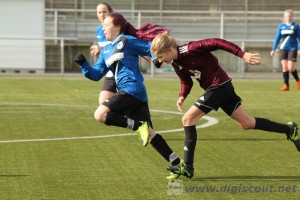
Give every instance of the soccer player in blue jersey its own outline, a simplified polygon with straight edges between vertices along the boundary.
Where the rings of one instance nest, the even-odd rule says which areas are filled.
[[[91,48],[91,55],[94,56],[99,56],[99,54],[101,50],[105,45],[109,43],[106,38],[103,32],[103,28],[102,24],[104,20],[106,15],[110,13],[113,13],[113,10],[110,4],[106,2],[102,2],[98,4],[96,9],[97,15],[98,21],[99,19],[100,24],[96,29],[96,36],[98,44],[92,45]],[[116,84],[113,75],[112,71],[108,71],[103,82],[102,88],[99,95],[99,105],[101,105],[104,101],[104,100],[109,98],[110,97],[115,93],[116,93]]]
[[[109,4],[105,2],[102,2],[98,4],[96,10],[97,17],[100,23],[101,23],[98,27],[97,25],[96,31],[97,45],[92,45],[91,48],[91,55],[94,56],[98,56],[103,46],[104,46],[109,43],[106,38],[103,32],[103,27],[102,25],[106,15],[110,13],[113,13],[113,9],[110,4]]]
[[[280,57],[282,68],[284,83],[285,85],[279,90],[284,91],[290,91],[289,80],[289,73],[291,73],[295,79],[297,84],[297,88],[300,89],[300,83],[297,70],[295,68],[294,64],[297,60],[297,51],[300,56],[300,29],[299,24],[293,21],[293,13],[291,9],[289,9],[284,11],[283,22],[278,26],[274,40],[272,50],[270,53],[271,56],[273,56],[278,45],[281,41],[280,48]]]
[[[243,110],[241,102],[242,100],[236,93],[230,78],[220,65],[218,59],[210,52],[220,49],[235,55],[243,59],[246,63],[253,64],[260,64],[260,58],[258,54],[254,54],[242,51],[237,45],[225,40],[214,38],[190,42],[186,44],[178,45],[175,39],[167,33],[161,33],[152,41],[151,52],[157,56],[159,62],[165,62],[172,65],[181,82],[181,89],[177,103],[177,108],[182,112],[182,106],[193,86],[192,76],[198,82],[201,88],[205,90],[204,92],[182,117],[182,123],[184,127],[185,134],[184,151],[184,161],[176,166],[169,166],[168,170],[176,174],[192,178],[194,173],[194,155],[197,139],[197,132],[195,124],[199,119],[213,110],[217,111],[220,108],[238,124],[244,130],[254,129],[285,134],[295,145],[298,151],[300,151],[300,139],[298,135],[298,124],[294,122],[290,122],[287,124],[278,123],[265,118],[253,117]]]
[[[109,42],[101,51],[95,66],[91,66],[80,52],[74,59],[80,66],[83,74],[88,78],[95,81],[101,80],[109,70],[113,72],[116,81],[117,93],[106,100],[98,107],[94,114],[96,120],[107,125],[109,125],[132,129],[136,132],[144,147],[150,142],[153,147],[168,161],[173,165],[179,164],[180,160],[176,153],[174,153],[160,134],[154,132],[148,105],[148,99],[143,77],[139,65],[139,56],[151,56],[150,49],[151,45],[150,41],[154,38],[156,34],[166,30],[162,26],[148,24],[144,25],[141,29],[137,30],[119,13],[114,13],[106,15],[103,25],[104,34]],[[178,175],[172,173],[168,178],[178,177]],[[127,32],[129,35],[122,34]]]

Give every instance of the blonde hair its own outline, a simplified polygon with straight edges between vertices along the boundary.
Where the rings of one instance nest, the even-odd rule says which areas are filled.
[[[292,17],[293,15],[293,10],[291,9],[286,9],[284,12],[284,14],[287,13],[291,15]],[[285,19],[286,18],[283,18],[283,22],[286,22]]]
[[[164,32],[159,34],[153,39],[151,46],[151,52],[157,54],[164,52],[170,49],[171,48],[175,48],[177,47],[177,43],[175,39],[171,36],[170,36],[168,32]]]

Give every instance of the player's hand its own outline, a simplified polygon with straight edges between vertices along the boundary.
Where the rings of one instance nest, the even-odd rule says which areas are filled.
[[[252,65],[256,65],[260,64],[261,60],[261,56],[260,58],[259,54],[256,53],[256,54],[246,52],[243,57],[243,60],[247,63]]]
[[[74,61],[80,65],[80,66],[84,65],[82,64],[86,62],[86,57],[85,59],[84,55],[80,52],[75,56]]]
[[[271,51],[270,54],[270,56],[274,56],[275,52],[273,51]]]
[[[178,111],[179,109],[182,113],[183,112],[182,105],[185,99],[185,98],[181,96],[181,98],[180,96],[178,100],[177,101],[177,105]]]
[[[98,56],[100,52],[100,48],[99,45],[93,45],[90,47],[91,53],[91,55],[94,56]]]

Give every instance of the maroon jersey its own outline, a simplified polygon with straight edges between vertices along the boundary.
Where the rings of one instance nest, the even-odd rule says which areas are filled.
[[[241,58],[244,56],[244,52],[236,45],[230,42],[220,39],[206,39],[204,40],[195,41],[187,44],[181,45],[178,48],[178,58],[172,61],[172,64],[176,72],[180,79],[181,83],[181,89],[180,96],[186,97],[190,92],[193,85],[192,76],[200,83],[200,85],[203,89],[207,89],[208,87],[213,86],[219,85],[226,82],[230,80],[227,74],[221,67],[218,62],[218,59],[210,52],[219,49],[227,51]]]

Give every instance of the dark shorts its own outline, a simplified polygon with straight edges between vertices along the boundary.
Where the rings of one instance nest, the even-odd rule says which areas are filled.
[[[105,91],[109,91],[114,93],[118,92],[116,90],[116,83],[114,78],[105,77],[102,87],[102,92],[103,90]]]
[[[222,85],[214,86],[209,87],[201,97],[193,104],[206,114],[213,110],[217,111],[220,107],[228,116],[231,116],[232,114],[241,104],[242,99],[235,93],[234,88],[230,80]]]
[[[280,60],[289,60],[295,62],[297,61],[297,50],[287,51],[289,50],[280,50]]]
[[[103,102],[103,105],[107,106],[112,112],[116,112],[124,115],[132,119],[140,121],[147,121],[150,126],[153,127],[152,124],[148,103],[140,101],[140,100],[128,94],[123,91],[119,91],[111,97]]]

